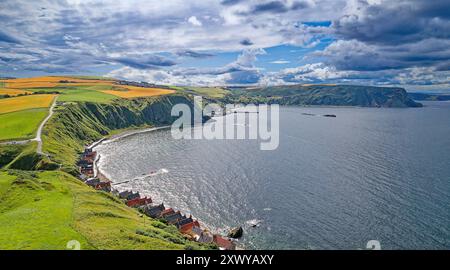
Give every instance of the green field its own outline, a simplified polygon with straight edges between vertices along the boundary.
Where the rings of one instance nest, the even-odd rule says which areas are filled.
[[[136,210],[128,207],[122,202],[107,193],[96,191],[68,174],[58,171],[34,172],[12,171],[0,171],[0,236],[0,249],[66,249],[67,242],[71,240],[79,241],[82,249],[196,249],[205,247],[186,240],[178,233],[176,228],[151,219],[146,217],[140,217]]]
[[[72,220],[73,210],[73,203],[68,189],[62,182],[57,180],[57,173],[53,172],[39,173],[27,173],[26,177],[23,175],[19,177],[2,172],[0,176],[0,212],[0,249],[64,249],[67,241],[74,239],[80,241],[83,246],[89,246],[85,238],[70,226]]]
[[[10,113],[0,114],[0,141],[9,140],[18,140],[29,139],[33,137],[38,127],[41,122],[46,116],[48,112],[48,109],[32,109],[30,110],[26,110],[15,112]]]
[[[58,91],[60,94],[57,101],[66,102],[78,102],[76,101],[85,102],[108,103],[114,99],[117,99],[117,97],[106,93],[100,92],[100,90],[110,90],[112,86],[100,85],[94,85],[90,86],[77,86],[65,87],[43,88],[30,88],[26,89],[27,91],[38,92],[53,92]]]
[[[78,79],[97,80],[115,80],[114,78],[110,78],[101,76],[94,76],[78,75],[72,75],[67,77],[70,77]]]
[[[223,98],[227,93],[228,95],[229,91],[219,87],[186,87],[185,90],[189,92],[193,92],[199,95],[205,96],[213,98]]]
[[[78,90],[66,90],[59,96],[58,101],[65,102],[73,102],[78,101],[85,102],[108,103],[117,97],[97,91],[93,90],[76,89]]]

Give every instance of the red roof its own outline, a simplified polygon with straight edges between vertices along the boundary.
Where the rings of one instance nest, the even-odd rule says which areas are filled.
[[[234,249],[234,247],[233,242],[218,235],[214,235],[213,238],[213,240],[218,246],[228,250],[230,250]]]
[[[152,199],[150,198],[144,197],[146,198],[137,198],[130,200],[127,201],[126,204],[131,207],[138,206],[146,205],[147,204],[152,203]]]
[[[109,182],[101,182],[95,185],[95,189],[101,189],[105,187],[111,187],[111,183]]]
[[[190,233],[194,226],[195,227],[200,227],[200,225],[198,221],[196,219],[195,221],[182,225],[179,229],[180,232],[185,234]]]
[[[173,209],[171,208],[167,208],[169,209],[166,209],[159,214],[164,217],[166,215],[172,214],[175,213]]]

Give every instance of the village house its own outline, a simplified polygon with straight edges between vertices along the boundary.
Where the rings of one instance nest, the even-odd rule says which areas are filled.
[[[99,190],[104,191],[109,193],[110,191],[111,193],[111,182],[107,181],[108,182],[100,182],[93,187],[97,190]]]
[[[145,207],[144,209],[144,213],[148,216],[154,218],[158,218],[160,216],[161,212],[165,210],[164,204],[160,204],[160,205],[149,207]]]
[[[180,220],[186,218],[186,216],[184,216],[179,212],[181,211],[177,211],[176,213],[169,215],[165,216],[164,218],[167,222],[167,223],[172,225],[179,221]]]
[[[100,180],[97,178],[90,178],[86,180],[85,183],[86,184],[92,187],[94,187],[100,183]]]
[[[212,243],[214,239],[214,238],[213,234],[208,231],[207,232],[206,230],[201,232],[200,236],[197,241],[201,243]]]
[[[130,200],[129,200],[126,202],[127,206],[132,207],[137,207],[145,205],[152,203],[152,199],[150,198],[145,197],[143,198],[137,198]]]
[[[173,214],[176,212],[171,208],[167,208],[169,209],[166,209],[160,213],[160,217],[164,218],[165,217],[169,215]]]
[[[195,221],[191,218],[193,217],[188,217],[190,218],[186,218],[178,220],[174,225],[179,229],[184,225],[191,223],[192,223]]]
[[[119,193],[118,195],[120,199],[127,199],[129,195],[130,196],[132,193],[133,195],[133,192],[128,190],[120,192]]]
[[[136,199],[140,198],[140,196],[139,192],[133,193],[132,191],[131,194],[130,194],[125,198],[127,201]]]
[[[192,236],[196,240],[199,238],[202,232],[200,225],[198,221],[192,221],[192,222],[182,225],[179,227],[179,231],[184,234]]]
[[[77,165],[81,167],[86,167],[86,166],[91,164],[88,160],[82,159],[78,161]]]
[[[82,168],[80,169],[80,173],[87,176],[88,177],[90,177],[94,175],[94,171],[93,167],[88,167],[90,168]]]
[[[235,244],[230,240],[223,237],[219,235],[214,235],[213,238],[213,242],[218,246],[220,250],[234,250],[235,248]]]

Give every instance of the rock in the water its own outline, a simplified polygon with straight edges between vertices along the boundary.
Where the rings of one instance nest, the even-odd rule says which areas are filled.
[[[243,229],[240,225],[239,227],[234,228],[229,232],[228,237],[233,238],[240,238],[243,234]]]

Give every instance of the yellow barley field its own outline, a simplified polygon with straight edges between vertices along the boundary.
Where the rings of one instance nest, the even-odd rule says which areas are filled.
[[[0,88],[0,95],[4,95],[15,96],[21,94],[29,94],[32,92],[16,89],[12,89]]]
[[[100,84],[105,85],[112,84],[114,81],[90,79],[81,79],[69,77],[59,76],[46,76],[48,77],[25,78],[21,78],[5,80],[0,80],[0,82],[6,83],[6,87],[11,88],[17,89],[32,88],[43,88],[61,86],[74,86],[94,84]],[[60,83],[60,81],[67,81],[70,83]]]
[[[49,82],[6,82],[6,86],[9,88],[16,89],[37,88],[49,88],[54,87],[58,84],[57,83]]]
[[[110,90],[100,91],[102,92],[120,97],[125,98],[145,97],[150,96],[154,96],[165,95],[170,94],[175,92],[174,90],[159,88],[145,88],[133,86],[120,86],[120,87],[125,89],[123,91],[117,90]]]
[[[59,76],[46,76],[48,77],[25,78],[21,78],[5,80],[0,80],[0,81],[6,84],[2,87],[14,90],[23,90],[37,88],[55,88],[62,87],[93,86],[92,90],[101,92],[123,98],[130,98],[154,96],[165,95],[176,92],[174,90],[159,88],[147,88],[124,85],[116,85],[114,80],[89,79]]]
[[[56,95],[27,95],[29,96],[14,97],[12,98],[0,99],[0,114],[18,111],[29,109],[38,108],[45,108],[50,106],[52,102]]]

